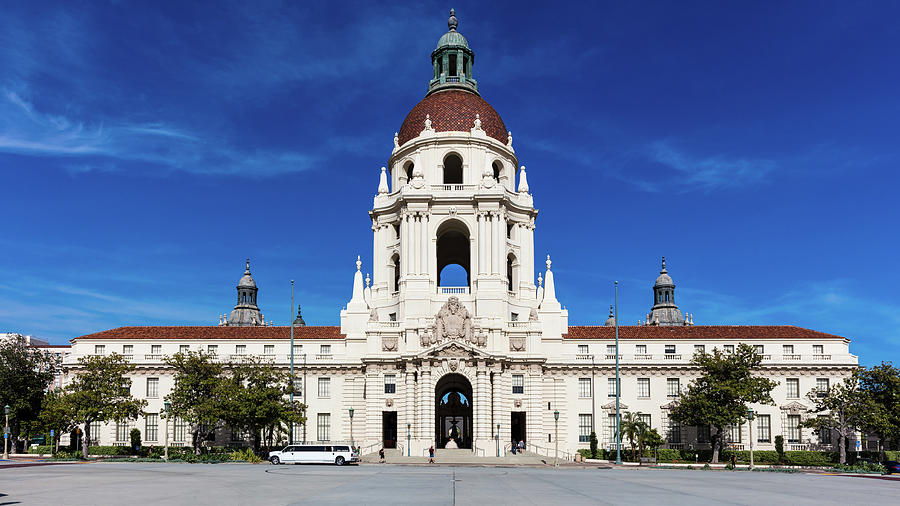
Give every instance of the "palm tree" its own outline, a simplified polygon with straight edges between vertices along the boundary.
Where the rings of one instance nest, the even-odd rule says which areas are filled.
[[[632,460],[636,460],[635,453],[635,442],[639,440],[641,435],[647,428],[645,423],[640,418],[640,413],[625,412],[622,419],[621,426],[621,432],[629,441],[632,452]]]

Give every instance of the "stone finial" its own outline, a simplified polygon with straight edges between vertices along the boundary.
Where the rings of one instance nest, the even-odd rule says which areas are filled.
[[[519,180],[518,193],[529,193],[529,187],[527,179],[526,169],[524,165],[520,167]]]
[[[246,260],[245,275],[250,275],[250,269],[249,265],[250,261],[248,257]]]
[[[387,180],[386,167],[381,167],[381,171],[379,181],[378,194],[389,194],[389,189]]]
[[[480,114],[476,114],[476,117],[474,121],[474,130],[482,130],[482,123],[480,119]]]
[[[508,139],[507,146],[511,148],[512,146],[513,140],[512,136],[511,131],[508,131]]]
[[[545,263],[546,263],[547,270],[550,271],[551,269],[551,264],[552,262],[550,258],[550,256],[548,253],[547,258]]]
[[[369,274],[370,273],[367,273],[365,279],[365,284],[367,288],[369,288],[371,280]]]
[[[448,20],[448,27],[449,31],[456,31],[457,29],[458,24],[458,20],[456,16],[455,15],[455,9],[451,8],[450,12],[450,16]]]
[[[398,149],[400,147],[399,142],[399,137],[398,132],[395,132],[393,139],[394,147],[394,149]]]
[[[538,286],[541,287],[543,286],[543,281],[541,273],[539,273],[538,276]]]
[[[361,269],[361,264],[362,264],[359,254],[357,258],[356,265],[357,271],[360,271]]]
[[[432,123],[430,119],[430,114],[426,114],[426,118],[424,122],[425,130],[433,130],[432,125]]]
[[[663,274],[667,274],[665,257],[663,255],[661,265],[661,269],[660,273]]]

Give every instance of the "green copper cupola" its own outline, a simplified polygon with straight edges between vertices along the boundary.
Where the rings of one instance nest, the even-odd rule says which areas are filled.
[[[433,67],[433,77],[429,84],[428,95],[439,90],[451,88],[462,89],[478,94],[477,82],[472,76],[472,69],[474,62],[474,54],[463,35],[457,31],[458,21],[455,15],[455,10],[451,9],[448,24],[448,31],[439,40],[436,48],[431,55]]]

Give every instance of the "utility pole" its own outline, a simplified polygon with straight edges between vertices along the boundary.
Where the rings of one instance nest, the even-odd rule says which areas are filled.
[[[290,280],[291,286],[291,298],[289,314],[290,323],[290,379],[291,383],[290,388],[290,400],[291,410],[294,411],[294,391],[295,387],[294,366],[294,319],[293,315],[294,297],[294,280]],[[294,444],[294,423],[291,419],[290,425],[289,444]]]
[[[615,351],[616,355],[615,360],[615,382],[616,404],[616,465],[622,465],[621,454],[620,400],[619,351],[619,333],[618,318],[617,293],[618,281],[614,281],[615,293],[614,297],[615,307]]]

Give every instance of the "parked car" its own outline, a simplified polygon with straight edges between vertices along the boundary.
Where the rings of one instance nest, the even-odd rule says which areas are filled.
[[[887,474],[900,473],[900,461],[886,461],[884,464]]]
[[[290,445],[279,451],[273,451],[269,453],[269,461],[273,464],[277,465],[283,463],[287,464],[304,463],[333,463],[339,466],[349,463],[354,463],[359,462],[359,456],[357,452],[348,445],[329,445],[307,444],[298,444],[296,445]]]

